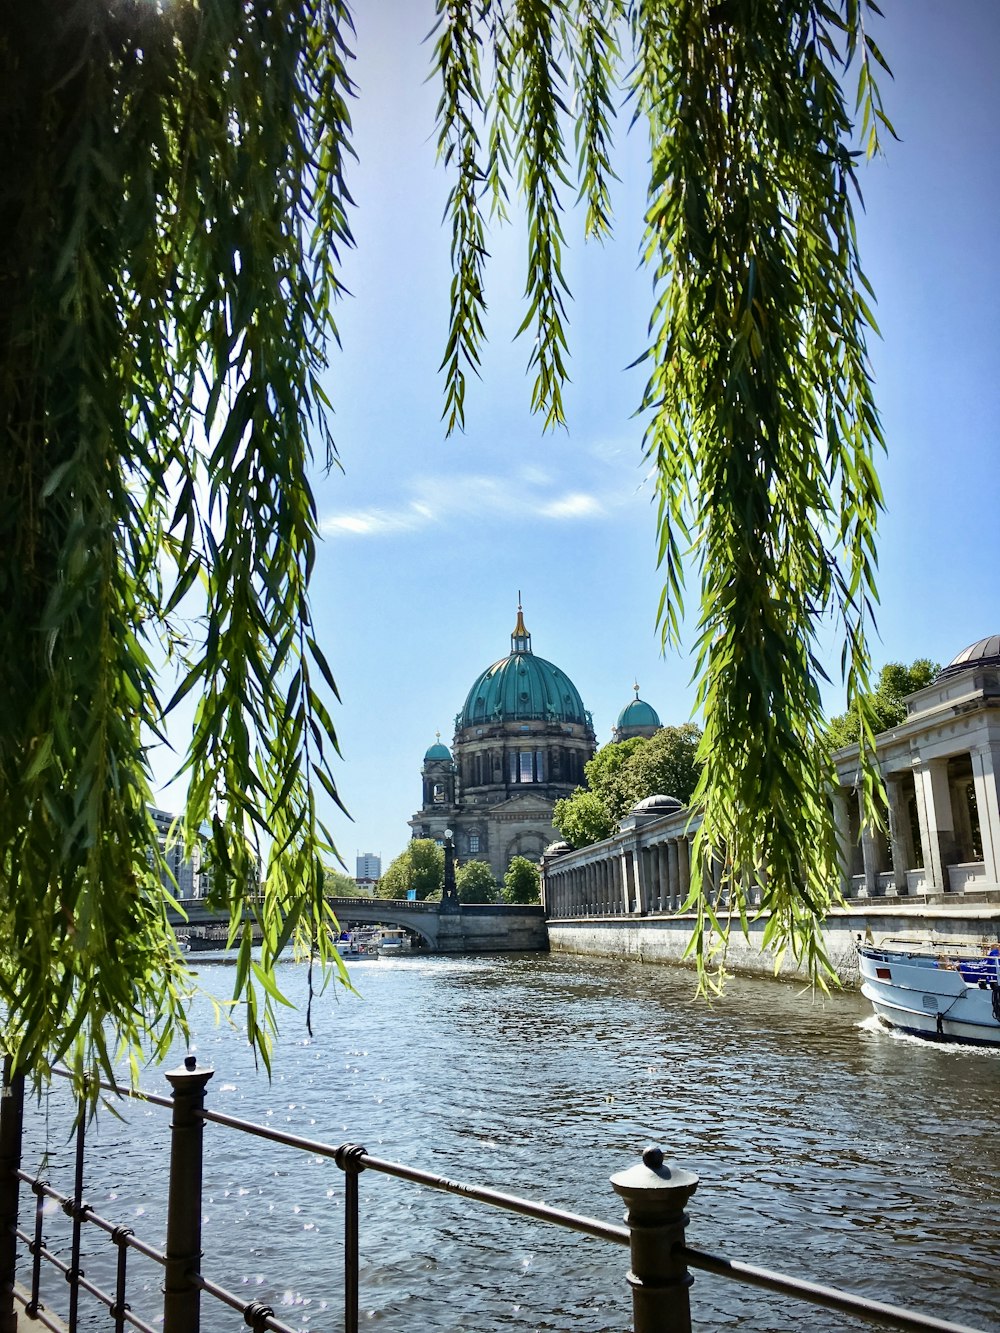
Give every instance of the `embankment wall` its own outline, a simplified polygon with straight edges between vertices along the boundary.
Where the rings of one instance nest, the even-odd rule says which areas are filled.
[[[876,943],[888,938],[927,941],[941,945],[941,952],[947,955],[949,943],[975,947],[994,944],[1000,939],[1000,902],[970,903],[966,898],[961,905],[893,902],[852,902],[849,908],[835,909],[828,916],[823,932],[828,956],[845,986],[858,986],[859,979],[855,944],[869,933]],[[683,958],[696,920],[692,914],[663,916],[550,919],[547,925],[550,951],[616,958],[640,962],[693,966],[693,960]],[[767,920],[751,922],[749,941],[734,922],[724,960],[728,971],[740,974],[774,976],[775,956],[760,945]],[[807,979],[807,970],[787,954],[778,974],[789,979]]]

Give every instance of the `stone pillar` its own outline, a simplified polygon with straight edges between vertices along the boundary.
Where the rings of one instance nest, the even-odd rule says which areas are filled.
[[[942,893],[948,890],[947,866],[957,861],[957,849],[946,758],[914,762],[914,776],[925,869],[931,892]]]
[[[679,910],[681,903],[680,864],[680,857],[686,850],[681,839],[671,839],[667,844],[667,876],[669,885],[670,905],[673,910]]]
[[[650,887],[649,859],[647,850],[637,845],[633,854],[633,860],[635,879],[635,897],[632,906],[634,913],[642,916],[647,915],[649,909]]]
[[[619,889],[616,902],[611,909],[617,913],[629,911],[629,902],[631,894],[630,852],[623,849],[618,859],[619,872],[620,876]]]
[[[914,868],[915,853],[908,809],[907,792],[899,775],[887,775],[885,780],[888,802],[889,835],[892,849],[893,878],[897,894],[904,895],[908,892],[907,870]]]
[[[881,869],[876,831],[864,823],[863,794],[859,789],[856,796],[858,805],[859,823],[861,830],[861,840],[865,885],[865,894],[869,899],[880,895],[879,873]]]
[[[670,909],[670,887],[668,870],[667,843],[658,843],[655,849],[657,870],[658,898],[657,908],[661,913]]]
[[[682,908],[690,890],[690,857],[691,841],[686,835],[677,839],[678,877],[678,910]]]
[[[852,850],[850,828],[849,796],[845,788],[837,787],[831,795],[838,850],[839,878],[839,891],[845,899],[850,897],[852,888]]]
[[[977,803],[985,873],[989,886],[1000,886],[1000,741],[975,748],[971,753],[974,785]]]

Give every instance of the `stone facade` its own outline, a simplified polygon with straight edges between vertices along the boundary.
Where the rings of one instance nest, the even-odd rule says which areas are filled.
[[[877,737],[876,756],[889,796],[888,835],[861,827],[857,746],[845,748],[836,755],[839,784],[831,793],[841,846],[840,891],[847,904],[843,926],[836,912],[830,914],[829,930],[838,932],[838,949],[855,926],[857,914],[919,934],[959,929],[994,940],[1000,920],[1000,636],[966,648],[930,685],[908,697],[906,721]],[[542,865],[542,895],[549,922],[551,947],[605,952],[611,938],[626,939],[621,931],[598,928],[598,919],[667,917],[678,925],[664,932],[645,926],[631,938],[636,949],[676,958],[693,920],[681,912],[690,884],[692,844],[700,816],[667,797],[652,797],[637,805],[612,838],[575,851],[562,842],[549,848]],[[720,900],[717,886],[709,898]]]
[[[584,780],[584,766],[595,751],[593,723],[571,681],[559,668],[534,654],[520,606],[509,653],[477,677],[456,720],[452,751],[438,741],[427,751],[422,768],[422,805],[409,822],[413,836],[445,841],[446,830],[451,830],[458,860],[486,860],[500,881],[513,857],[520,855],[537,862],[556,835],[551,818],[554,802],[571,794]]]

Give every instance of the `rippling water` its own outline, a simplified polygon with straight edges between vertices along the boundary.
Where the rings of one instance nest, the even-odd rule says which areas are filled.
[[[195,1053],[215,1069],[208,1106],[333,1143],[357,1141],[379,1156],[618,1222],[622,1210],[607,1181],[653,1141],[702,1180],[689,1208],[691,1245],[991,1330],[1000,1330],[1000,1150],[997,1139],[1000,1054],[927,1044],[882,1032],[856,994],[817,999],[786,983],[738,980],[711,1006],[692,1000],[691,975],[670,968],[538,954],[457,959],[418,956],[349,964],[358,995],[329,991],[315,1008],[312,1040],[299,1014],[288,1014],[270,1087],[235,1033],[199,1010]],[[486,1333],[495,1329],[622,1333],[630,1327],[627,1251],[369,1173],[361,1175],[362,1322],[392,1333]],[[206,1131],[205,1273],[224,1285],[273,1305],[283,1321],[310,1330],[342,1328],[343,1188],[335,1165],[211,1126]],[[161,1245],[168,1113],[134,1106],[124,1127],[102,1117],[88,1165],[87,1198],[97,1211]],[[692,1296],[696,1328],[773,1333],[805,1326],[820,1333],[866,1326],[841,1316],[697,1274]],[[69,1148],[58,1093],[32,1114],[28,1168],[47,1149],[51,1182],[68,1189]],[[132,1260],[137,1280],[129,1295],[136,1312],[149,1318],[161,1274]],[[246,1328],[240,1316],[205,1303],[205,1333]],[[230,963],[198,962],[206,987],[225,994]],[[94,1241],[84,1267],[105,1282],[114,1273]],[[291,997],[305,993],[304,970],[288,962],[281,977]],[[151,1071],[144,1086],[164,1091],[161,1075]],[[106,1314],[87,1326],[106,1329]]]

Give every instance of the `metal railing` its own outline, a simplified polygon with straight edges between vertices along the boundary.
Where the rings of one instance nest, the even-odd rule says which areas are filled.
[[[198,1066],[193,1055],[167,1076],[173,1096],[125,1091],[102,1083],[102,1090],[172,1110],[166,1238],[162,1249],[136,1237],[131,1228],[99,1215],[83,1197],[87,1116],[82,1107],[76,1121],[73,1193],[66,1195],[21,1169],[24,1078],[10,1079],[5,1065],[0,1114],[0,1333],[16,1333],[19,1313],[54,1333],[77,1333],[81,1292],[89,1295],[109,1310],[115,1333],[199,1333],[203,1293],[238,1312],[255,1333],[297,1333],[262,1302],[247,1301],[201,1273],[203,1141],[205,1125],[216,1125],[334,1161],[345,1175],[344,1292],[344,1333],[357,1333],[359,1325],[359,1173],[369,1170],[629,1248],[634,1333],[690,1333],[692,1326],[690,1293],[693,1269],[857,1317],[880,1327],[941,1333],[983,1333],[973,1328],[694,1249],[685,1243],[686,1207],[699,1182],[697,1175],[667,1163],[660,1148],[647,1148],[640,1162],[610,1178],[612,1187],[625,1204],[625,1227],[472,1184],[463,1183],[371,1155],[358,1144],[329,1145],[204,1108],[205,1090],[214,1070]],[[134,1251],[163,1268],[163,1320],[156,1328],[133,1312],[127,1300],[128,1257]],[[115,1290],[104,1290],[80,1271],[81,1235],[84,1224],[103,1230],[117,1251]],[[68,1261],[50,1250],[43,1235],[46,1201],[54,1201],[72,1221]],[[40,1300],[43,1263],[62,1274],[69,1286],[69,1310],[66,1324]],[[19,1219],[19,1186],[23,1183],[35,1197],[34,1217],[29,1231]],[[18,1283],[15,1269],[22,1249],[31,1259],[30,1285]]]

